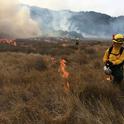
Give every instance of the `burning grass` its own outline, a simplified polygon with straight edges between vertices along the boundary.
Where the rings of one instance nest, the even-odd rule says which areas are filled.
[[[114,87],[111,83],[105,80],[104,74],[102,71],[103,66],[102,61],[103,52],[107,47],[106,43],[88,43],[80,44],[80,50],[74,48],[73,43],[68,44],[66,47],[56,43],[50,44],[45,42],[44,50],[46,50],[46,55],[45,52],[42,55],[39,49],[43,50],[43,44],[38,42],[38,43],[31,42],[23,51],[22,47],[25,42],[20,42],[18,48],[18,53],[15,48],[11,46],[10,49],[4,47],[3,52],[0,53],[0,92],[0,123],[3,124],[83,124],[124,124],[124,101],[122,97],[122,91],[118,87]],[[66,70],[69,74],[68,79],[70,91],[65,93],[64,86],[65,80],[58,71],[60,65],[60,61],[63,57],[67,59],[66,66]],[[60,50],[58,55],[55,49]],[[47,52],[51,47],[52,49],[49,53]],[[31,51],[30,54],[24,51]],[[65,51],[63,53],[61,50],[63,51],[63,47]],[[42,44],[41,46],[38,44]],[[48,49],[46,46],[48,45]]]

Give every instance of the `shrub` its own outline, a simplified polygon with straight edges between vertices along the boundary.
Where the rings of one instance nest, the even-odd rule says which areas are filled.
[[[40,58],[39,60],[38,58],[34,64],[34,68],[39,71],[43,71],[47,69],[47,67],[46,62],[42,59]]]

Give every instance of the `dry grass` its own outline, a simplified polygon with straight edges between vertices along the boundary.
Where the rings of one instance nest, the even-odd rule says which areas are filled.
[[[103,66],[102,62],[103,52],[107,47],[109,43],[96,42],[80,44],[80,50],[75,49],[74,44],[70,42],[67,46],[63,48],[60,43],[50,43],[33,42],[33,41],[29,43],[25,42],[19,42],[18,49],[13,47],[5,46],[0,48],[1,51],[0,56],[0,114],[0,124],[124,124],[124,99],[121,97],[123,92],[119,88],[114,86],[109,82],[105,81],[104,74],[102,71]],[[67,64],[68,68],[67,68],[70,73],[69,82],[70,82],[71,90],[69,93],[65,93],[63,89],[64,79],[62,79],[58,71],[59,65],[59,61],[61,57],[66,57],[68,62]],[[51,56],[55,56],[56,62],[52,63]],[[21,49],[25,46],[25,49]]]

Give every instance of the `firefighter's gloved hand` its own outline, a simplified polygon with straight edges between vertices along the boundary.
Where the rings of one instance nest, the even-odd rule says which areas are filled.
[[[113,65],[113,63],[109,61],[107,61],[106,64],[107,67],[112,67]]]

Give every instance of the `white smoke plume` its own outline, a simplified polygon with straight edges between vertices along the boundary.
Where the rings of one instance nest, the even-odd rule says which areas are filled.
[[[30,15],[30,11],[28,7],[24,6],[21,6],[19,2],[19,0],[0,0],[0,36],[4,37],[7,36],[5,37],[18,38],[24,38],[33,37],[41,35],[41,32],[38,25],[35,21],[31,19]]]

